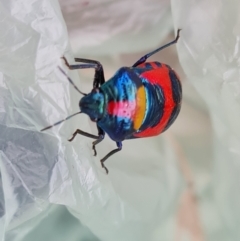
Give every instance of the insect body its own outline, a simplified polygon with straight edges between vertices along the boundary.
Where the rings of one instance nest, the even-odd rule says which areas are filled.
[[[117,72],[109,81],[105,82],[102,64],[94,60],[75,58],[75,61],[85,63],[81,64],[69,65],[66,59],[63,57],[67,66],[72,69],[95,68],[95,73],[92,92],[88,94],[82,93],[60,67],[60,69],[77,91],[84,95],[79,101],[80,112],[72,115],[63,120],[43,129],[42,131],[50,128],[55,125],[59,124],[77,114],[84,113],[88,115],[92,121],[95,121],[98,129],[98,136],[90,134],[78,129],[74,133],[72,137],[69,141],[73,140],[78,133],[91,138],[96,139],[93,143],[94,156],[96,152],[95,146],[103,140],[106,132],[112,140],[116,142],[117,148],[108,153],[101,161],[102,166],[108,174],[108,170],[103,163],[107,158],[122,149],[122,140],[155,136],[167,130],[177,117],[181,108],[182,92],[181,84],[177,75],[168,65],[157,62],[145,62],[150,56],[163,49],[177,42],[180,30],[179,29],[175,40],[153,51],[139,59],[132,67],[122,67]]]

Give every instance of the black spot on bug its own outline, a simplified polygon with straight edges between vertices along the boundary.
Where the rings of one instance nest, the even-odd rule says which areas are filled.
[[[169,77],[171,82],[172,92],[173,99],[175,103],[176,104],[180,103],[182,98],[182,89],[180,81],[175,72],[169,65],[166,65],[167,69],[168,67],[169,73]]]
[[[162,67],[162,64],[158,62],[154,62],[157,66],[158,67]]]
[[[181,102],[182,94],[182,89],[181,84],[178,78],[175,73],[172,69],[169,69],[169,77],[171,82],[172,92],[173,99],[176,105],[177,104]]]
[[[145,67],[149,69],[152,69],[152,65],[151,64],[147,62],[146,64],[145,62]]]

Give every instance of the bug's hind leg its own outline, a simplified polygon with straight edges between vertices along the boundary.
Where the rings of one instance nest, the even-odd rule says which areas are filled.
[[[136,67],[141,64],[145,62],[148,58],[158,52],[167,47],[169,47],[169,46],[174,44],[177,43],[178,40],[180,36],[179,34],[181,30],[182,29],[178,29],[176,38],[174,38],[176,39],[168,43],[163,46],[162,46],[151,52],[143,56],[135,63],[134,63],[132,67]]]
[[[108,170],[104,164],[105,161],[111,156],[117,152],[121,151],[122,149],[122,142],[116,142],[117,146],[117,148],[108,153],[105,157],[100,160],[102,167],[103,168],[105,169],[107,174],[108,174],[109,171]]]
[[[103,84],[105,83],[104,73],[103,68],[100,62],[99,62],[95,60],[86,59],[80,58],[75,58],[76,63],[77,62],[81,62],[85,64],[76,64],[70,65],[65,57],[62,57],[62,58],[67,66],[68,66],[68,68],[72,70],[76,69],[80,69],[93,68],[95,69],[95,73],[94,77],[93,88],[97,88]]]

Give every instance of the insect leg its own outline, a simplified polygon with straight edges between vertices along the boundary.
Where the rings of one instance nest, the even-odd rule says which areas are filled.
[[[93,143],[92,148],[94,152],[94,156],[98,155],[97,154],[97,152],[95,146],[101,142],[104,138],[105,136],[105,132],[98,126],[97,125],[98,131],[98,135],[99,135],[97,140],[92,143],[92,145]]]
[[[88,133],[83,131],[79,129],[77,129],[73,134],[72,138],[68,139],[70,140],[67,140],[71,142],[76,136],[78,134],[88,137],[94,139],[99,139],[99,136]]]
[[[105,83],[105,79],[102,65],[99,61],[88,59],[79,58],[75,58],[75,61],[78,62],[88,63],[92,63],[96,64],[94,80],[93,86],[94,88],[98,88],[99,86],[100,84],[100,86]]]
[[[95,146],[101,142],[104,138],[105,137],[105,133],[101,128],[97,126],[98,128],[98,134],[99,134],[98,136],[94,135],[91,134],[83,131],[79,129],[76,130],[73,135],[68,141],[70,141],[71,142],[76,136],[78,134],[94,139],[95,139],[97,140],[93,142],[92,148],[94,152],[94,156],[98,155],[97,154],[97,152]]]
[[[100,160],[102,167],[103,168],[105,169],[107,174],[108,174],[108,170],[104,164],[105,161],[111,156],[117,152],[121,151],[122,149],[122,142],[116,142],[118,148],[113,150],[106,155],[105,157]]]
[[[182,29],[178,29],[176,38],[174,38],[176,39],[168,43],[163,46],[162,46],[151,52],[141,57],[132,67],[136,67],[141,64],[145,62],[148,58],[158,52],[167,47],[169,47],[169,46],[174,44],[177,43],[178,40],[180,36],[179,34],[181,30]]]
[[[70,65],[65,57],[62,57],[65,62],[65,63],[69,68],[70,69],[78,69],[93,68],[95,69],[95,73],[94,77],[93,88],[97,88],[103,84],[105,83],[104,72],[103,73],[103,68],[100,62],[99,62],[95,60],[85,59],[79,58],[75,58],[76,63],[77,62],[81,62],[86,64],[80,64]]]

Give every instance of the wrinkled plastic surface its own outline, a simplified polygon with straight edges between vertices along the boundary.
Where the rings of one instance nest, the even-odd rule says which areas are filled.
[[[115,143],[107,139],[97,147],[98,155],[95,159],[91,149],[91,141],[84,137],[78,136],[71,144],[67,140],[77,127],[96,134],[96,130],[86,116],[78,116],[44,133],[39,133],[40,129],[78,111],[78,102],[80,97],[58,70],[58,65],[66,69],[60,58],[64,54],[71,62],[73,57],[69,46],[67,30],[57,1],[39,1],[35,0],[19,1],[3,0],[0,4],[0,166],[1,173],[0,206],[0,240],[103,240],[130,241],[187,240],[239,240],[239,194],[238,190],[240,121],[239,94],[239,6],[237,2],[206,1],[172,0],[171,4],[175,30],[182,27],[181,37],[177,47],[180,61],[186,76],[179,70],[183,80],[184,100],[182,110],[178,119],[171,129],[160,137],[124,142],[122,152],[109,159],[106,164],[110,171],[108,177],[99,164],[99,158],[115,147]],[[109,78],[119,66],[130,65],[142,54],[130,54],[141,50],[143,53],[170,39],[166,39],[171,28],[170,1],[133,1],[131,7],[124,1],[95,1],[61,1],[61,2],[75,56],[100,56],[98,60],[104,63],[105,75]],[[169,64],[178,70],[174,46],[170,49],[156,56],[158,60]],[[87,91],[91,88],[91,77],[79,78],[76,72],[72,71],[68,73],[81,88]],[[188,193],[188,186],[183,189],[184,179],[192,188],[195,199]],[[186,79],[191,82],[202,99],[197,94]],[[102,58],[102,54],[111,56]]]
[[[2,240],[30,240],[33,232],[39,233],[38,229],[44,226],[45,221],[48,215],[59,215],[53,205],[60,204],[65,206],[80,222],[72,219],[75,224],[73,232],[66,231],[69,237],[59,235],[63,230],[68,228],[67,224],[71,217],[66,217],[66,226],[52,224],[52,232],[58,235],[51,235],[51,240],[85,240],[77,230],[76,226],[86,226],[86,233],[91,240],[147,240],[150,234],[152,240],[157,238],[158,227],[169,218],[170,225],[174,225],[168,215],[175,209],[182,183],[182,179],[178,168],[176,154],[172,152],[166,140],[159,138],[157,143],[150,139],[145,157],[138,150],[145,147],[141,141],[123,143],[123,153],[118,155],[106,164],[110,171],[108,177],[100,165],[99,158],[115,147],[115,143],[108,140],[98,148],[99,155],[94,159],[91,145],[91,141],[84,137],[78,136],[71,144],[67,140],[76,128],[91,131],[88,118],[82,115],[72,119],[42,134],[39,130],[48,125],[64,118],[68,115],[77,111],[79,95],[57,68],[58,64],[66,69],[60,58],[63,54],[71,60],[71,56],[65,24],[57,1],[13,1],[5,0],[0,3],[1,19],[0,23],[1,41],[1,52],[0,57],[1,79],[0,113],[1,119],[0,142],[1,194],[0,198],[1,204],[0,234]],[[76,83],[80,83],[77,73],[72,71],[69,75],[73,78]],[[143,11],[145,5],[138,9]],[[132,23],[132,30],[134,26],[136,19]],[[49,228],[48,224],[42,234]],[[108,27],[113,29],[116,24]]]
[[[201,211],[201,218],[207,240],[240,240],[240,234],[239,228],[240,218],[240,195],[239,188],[240,156],[240,77],[239,67],[240,55],[239,49],[240,45],[240,19],[239,15],[240,7],[240,3],[237,1],[228,2],[215,0],[209,1],[203,1],[173,0],[172,5],[175,27],[180,27],[183,29],[182,34],[182,39],[177,47],[181,64],[188,78],[192,83],[199,94],[205,101],[207,109],[209,113],[212,128],[210,133],[212,158],[209,158],[210,163],[209,168],[205,170],[205,178],[198,178],[206,183],[198,190],[201,197],[200,207]]]
[[[170,0],[151,0],[150,2],[146,0],[139,1],[137,0],[133,0],[130,4],[126,2],[109,0],[97,1],[82,1],[76,0],[68,1],[60,0],[64,18],[66,22],[69,33],[71,45],[74,52],[89,56],[94,54],[95,58],[99,55],[113,55],[125,53],[130,53],[151,48],[151,46],[157,46],[160,40],[166,36],[172,28],[172,18],[170,12]]]

